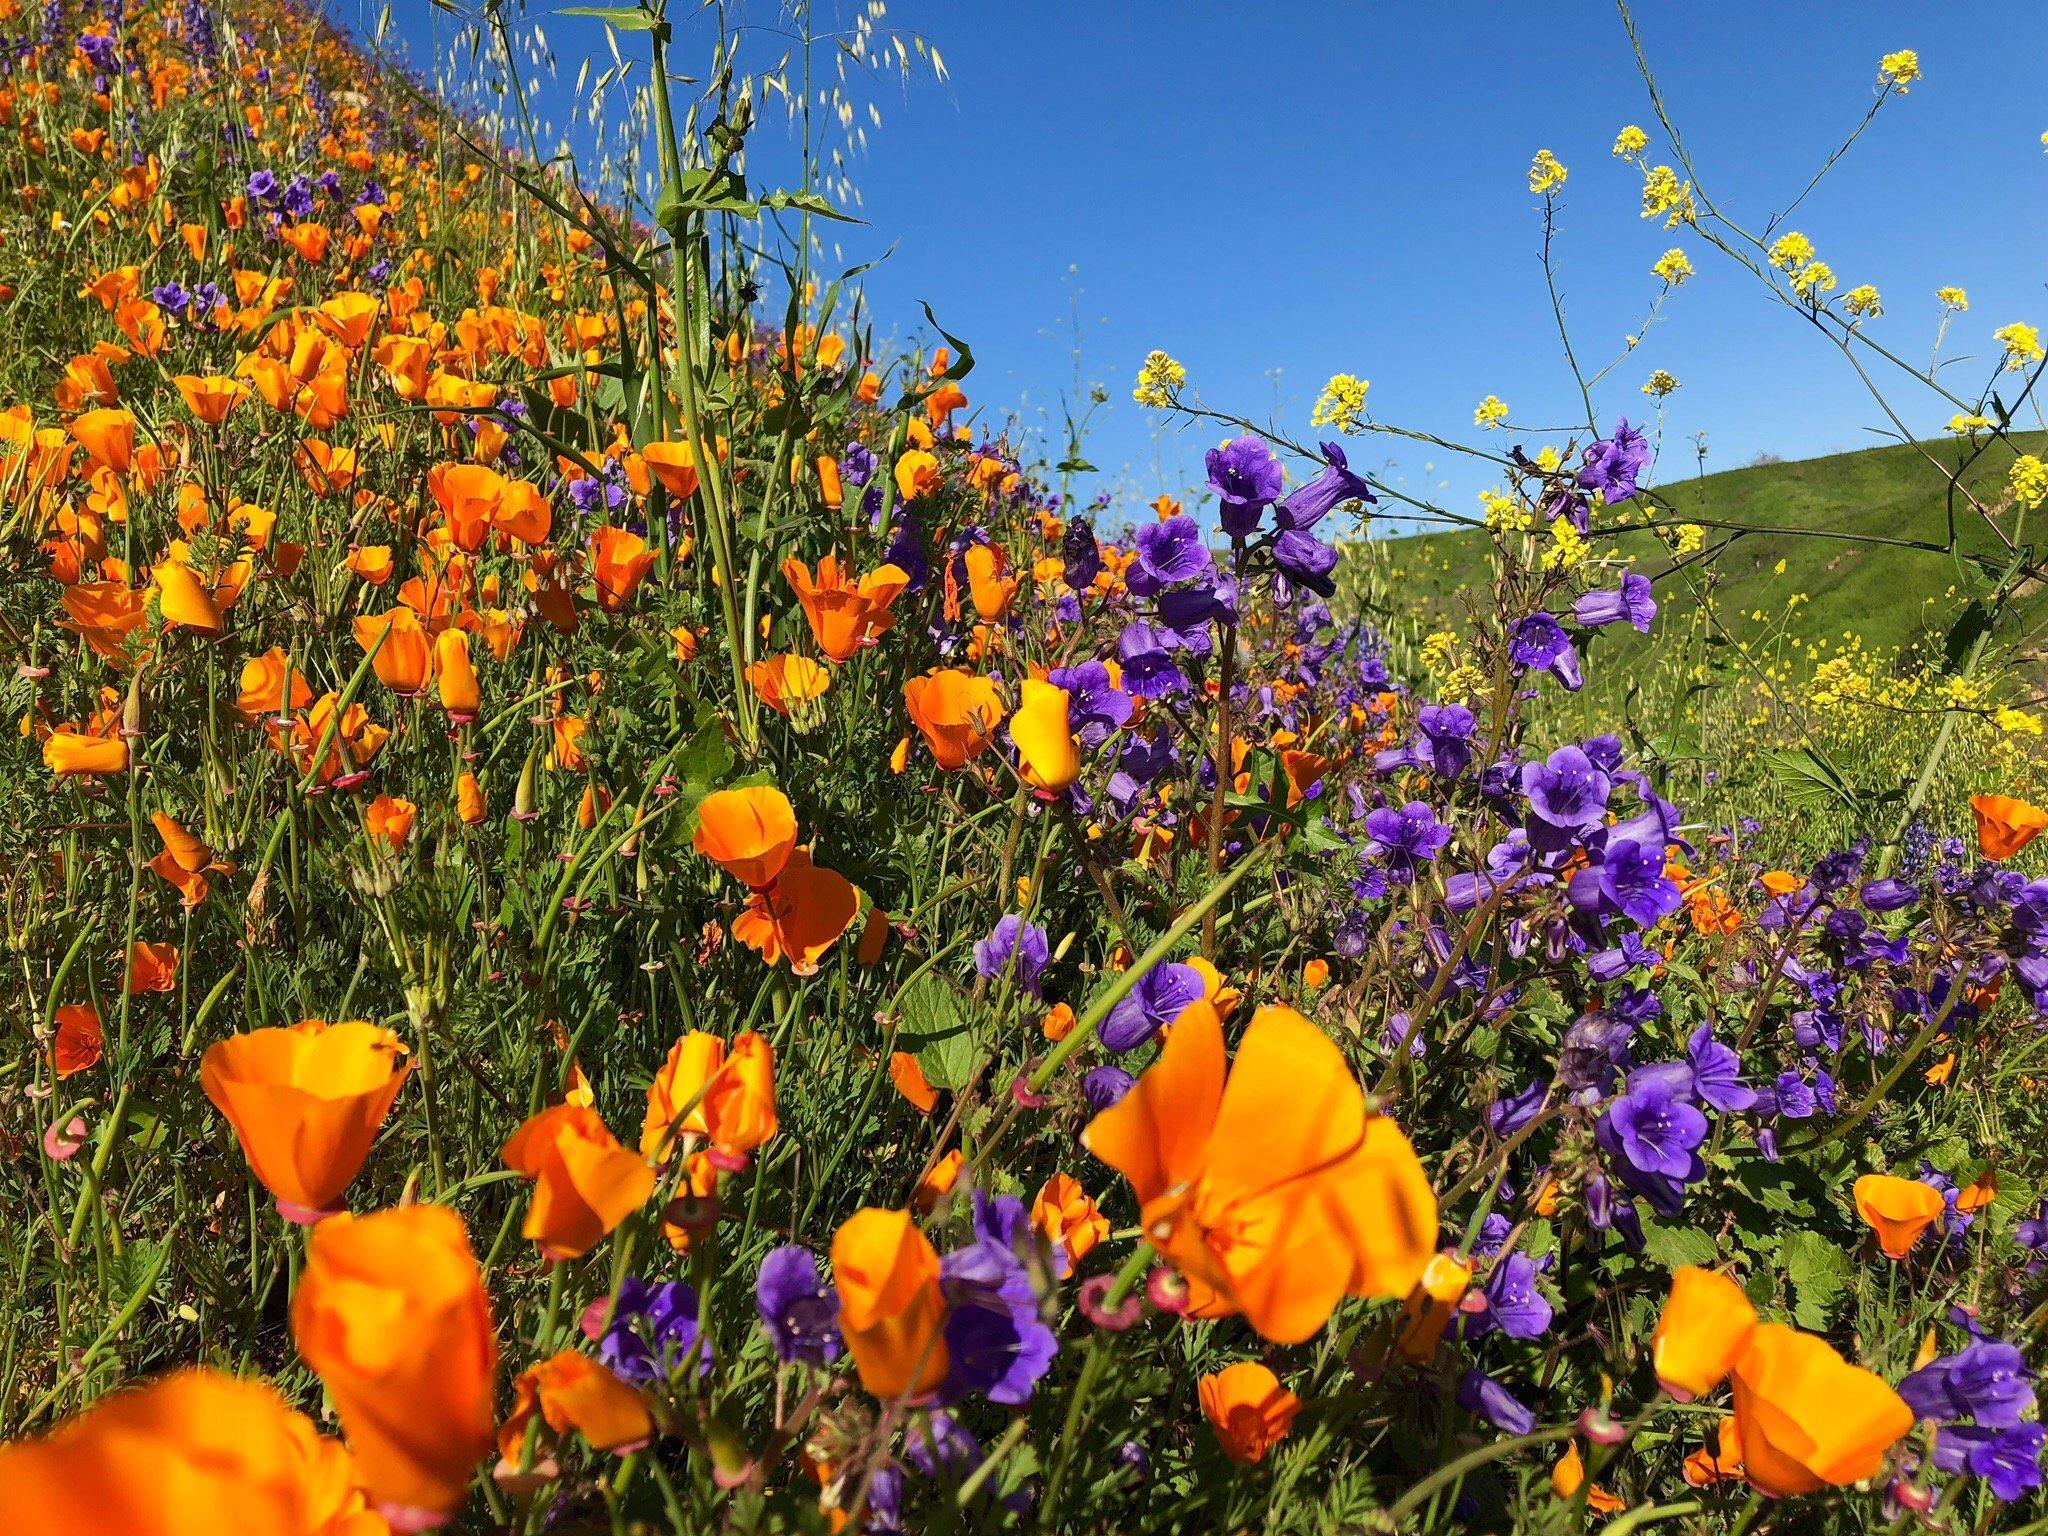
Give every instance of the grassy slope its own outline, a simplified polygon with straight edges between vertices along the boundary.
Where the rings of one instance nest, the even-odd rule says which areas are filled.
[[[1941,542],[1946,539],[1945,482],[1915,446],[1890,446],[1808,460],[1746,467],[1660,488],[1681,516],[1796,530],[1792,533],[1747,533],[1736,537],[1713,559],[1711,576],[1722,612],[1745,614],[1761,609],[1775,621],[1793,593],[1806,594],[1792,627],[1802,635],[1836,637],[1852,629],[1873,647],[1907,644],[1930,623],[1945,624],[1961,600],[1946,594],[1963,583],[1956,559],[1944,553],[1847,543],[1804,535],[1820,530]],[[1488,540],[1482,533],[1462,532],[1386,540],[1379,553],[1401,577],[1401,586],[1427,608],[1449,612],[1453,593],[1486,580]],[[2012,455],[1999,448],[1984,456],[1966,481],[1990,502],[1998,499]],[[1997,556],[2004,548],[1963,503],[1957,518],[1962,553]],[[1659,580],[1659,599],[1675,615],[1693,604],[1690,593]],[[1646,555],[1643,568],[1655,575],[1664,567],[1643,536],[1622,540],[1622,549]],[[1958,449],[1951,441],[1924,445],[1943,464],[1952,462]],[[2017,439],[2027,451],[2041,452],[2048,439],[2037,433]],[[2026,599],[2027,618],[2048,612],[2048,597]]]

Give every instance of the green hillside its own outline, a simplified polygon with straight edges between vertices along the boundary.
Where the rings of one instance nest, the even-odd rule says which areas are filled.
[[[1955,554],[1942,549],[1949,539],[1945,467],[1960,457],[1959,444],[1952,440],[1890,446],[1800,461],[1761,464],[1658,487],[1675,517],[1775,531],[1709,530],[1710,557],[1666,578],[1669,560],[1647,534],[1621,537],[1617,547],[1642,557],[1641,569],[1657,578],[1658,598],[1670,618],[1686,614],[1710,591],[1723,621],[1748,625],[1781,623],[1801,638],[1837,637],[1851,629],[1873,648],[1908,645],[1931,630],[1941,631],[1979,582],[1971,557],[2000,563],[2007,557],[2003,541],[1957,496]],[[1417,602],[1419,623],[1459,613],[1457,594],[1487,580],[1489,538],[1483,533],[1463,531],[1372,541],[1369,555],[1387,589]],[[2013,452],[2000,446],[1982,456],[1963,480],[1989,507],[1999,505]],[[2019,622],[1999,638],[2017,641],[2047,612],[2040,594],[2029,594],[2016,605]],[[1849,542],[1829,534],[1924,542],[1934,549]],[[2019,435],[2022,450],[2041,452],[2048,434]],[[2000,521],[2019,543],[2034,530],[2016,527],[2010,511]]]

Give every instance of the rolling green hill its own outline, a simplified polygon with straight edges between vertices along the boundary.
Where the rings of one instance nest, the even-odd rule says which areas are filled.
[[[1712,558],[1666,578],[1670,561],[1646,533],[1601,543],[1641,557],[1640,569],[1657,578],[1658,599],[1668,617],[1682,617],[1709,591],[1726,622],[1785,624],[1800,638],[1817,639],[1854,631],[1872,648],[1907,645],[1931,631],[1942,632],[1981,582],[1971,557],[2000,563],[2006,547],[1958,495],[1955,551],[1848,542],[1828,534],[1947,544],[1946,476],[1926,456],[1945,466],[1957,461],[1960,446],[1952,440],[1917,445],[1895,445],[1795,462],[1764,463],[1658,487],[1676,517],[1773,531],[1708,530]],[[1489,538],[1481,532],[1462,531],[1372,541],[1369,552],[1383,589],[1416,611],[1418,625],[1461,612],[1457,593],[1487,580]],[[2013,453],[2001,446],[1984,455],[1964,480],[1988,506],[1999,505]],[[2019,623],[2001,631],[2002,641],[2022,641],[2031,625],[2048,616],[2048,595],[2032,592],[2014,605]],[[2048,434],[2017,435],[2024,451],[2043,452]],[[2000,523],[2013,535],[2017,514],[2007,511]]]

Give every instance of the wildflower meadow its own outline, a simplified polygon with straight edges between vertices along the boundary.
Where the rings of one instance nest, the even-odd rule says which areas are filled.
[[[1462,444],[1380,419],[1365,377],[1339,373],[1300,420],[1254,418],[1162,350],[1116,363],[1134,403],[1207,449],[1198,493],[1079,495],[1085,439],[1049,443],[1010,420],[945,303],[881,317],[831,252],[863,90],[944,65],[884,8],[764,3],[766,46],[733,0],[596,5],[616,66],[577,82],[597,135],[582,156],[544,152],[527,93],[548,10],[510,0],[452,9],[490,105],[447,99],[299,0],[0,0],[0,689],[10,727],[0,739],[0,1536],[384,1536],[390,1532],[1645,1532],[2048,1531],[2037,1376],[2048,1347],[2048,767],[2041,316],[1973,311],[1966,286],[1880,295],[1800,225],[1727,203],[1666,112],[1649,49],[1614,90],[1614,154],[1594,167],[1531,148],[1527,202],[1544,232],[1564,199],[1669,233],[1637,335],[1560,337],[1577,419],[1528,426],[1478,378]],[[1652,324],[1710,266],[1868,387],[1873,453],[1698,478]],[[1901,49],[1839,111],[1843,155],[1883,155],[1883,125],[1944,84]],[[1442,505],[1371,468],[1370,442],[1419,439],[1492,479],[1474,505]]]

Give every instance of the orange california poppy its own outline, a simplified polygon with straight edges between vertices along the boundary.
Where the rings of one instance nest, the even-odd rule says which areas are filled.
[[[473,718],[480,705],[480,688],[470,655],[468,634],[461,629],[450,627],[435,638],[435,674],[439,700],[444,710],[456,721]]]
[[[893,1086],[898,1094],[921,1115],[929,1115],[937,1105],[937,1092],[930,1084],[915,1056],[902,1050],[891,1053],[887,1068]]]
[[[1065,1173],[1055,1173],[1041,1186],[1030,1210],[1031,1225],[1055,1248],[1057,1272],[1062,1279],[1071,1277],[1077,1265],[1110,1235],[1110,1223],[1077,1180]]]
[[[129,766],[129,749],[126,740],[116,735],[96,735],[69,728],[54,730],[43,744],[43,761],[56,777],[90,777],[125,772]]]
[[[539,1442],[544,1446],[574,1429],[593,1449],[620,1455],[653,1439],[654,1423],[646,1394],[622,1380],[607,1366],[573,1350],[564,1350],[526,1370],[516,1379],[514,1409],[498,1431],[497,1444],[504,1463],[516,1469],[526,1453],[527,1431],[537,1411],[546,1429]]]
[[[485,465],[466,463],[444,463],[434,466],[427,475],[428,491],[443,515],[450,536],[457,548],[472,553],[481,548],[497,516],[506,484],[505,478]]]
[[[60,1080],[90,1069],[101,1060],[103,1053],[103,1027],[97,1008],[90,1003],[61,1005],[55,1011],[56,1034],[53,1043],[53,1062],[56,1075]]]
[[[1299,805],[1331,767],[1331,759],[1319,754],[1298,750],[1288,750],[1281,753],[1283,771],[1288,784],[1287,801],[1290,808]]]
[[[313,321],[351,351],[359,350],[367,340],[383,307],[383,300],[374,295],[357,290],[339,293],[320,304],[312,313]]]
[[[119,474],[125,474],[134,462],[136,418],[127,410],[107,408],[86,412],[73,420],[70,429],[73,436],[95,462]]]
[[[957,1183],[965,1161],[964,1153],[956,1146],[946,1152],[923,1174],[913,1192],[913,1205],[918,1212],[925,1214],[932,1212]]]
[[[475,825],[483,821],[487,814],[487,800],[475,772],[466,770],[458,776],[456,787],[456,804],[458,819],[465,825]]]
[[[188,874],[202,873],[213,865],[213,853],[204,841],[184,828],[176,819],[163,812],[154,812],[152,816],[152,823],[164,845],[163,857],[167,858],[179,869]]]
[[[235,709],[244,719],[252,722],[265,715],[276,716],[284,712],[287,671],[290,675],[290,706],[294,711],[306,709],[313,701],[312,690],[302,671],[292,665],[286,652],[280,647],[274,647],[244,664],[240,674]]]
[[[640,1142],[642,1157],[662,1163],[679,1147],[692,1152],[695,1142],[709,1141],[726,1159],[743,1158],[775,1135],[778,1128],[772,1045],[757,1032],[745,1031],[729,1044],[706,1031],[692,1031],[677,1041],[649,1088]]]
[[[598,529],[591,535],[592,568],[598,604],[607,612],[618,612],[628,604],[656,560],[644,538],[619,528],[607,526]]]
[[[712,1084],[705,1100],[710,1139],[717,1154],[727,1160],[743,1159],[778,1134],[779,1124],[775,1083],[774,1049],[766,1037],[754,1031],[744,1031],[731,1042],[722,1071]]]
[[[885,950],[892,931],[888,916],[880,907],[869,905],[856,951],[856,962],[865,968],[871,968],[879,962]]]
[[[1223,974],[1198,954],[1189,954],[1187,967],[1202,979],[1202,998],[1224,1018],[1231,1016],[1246,995],[1223,978]]]
[[[945,1378],[950,1363],[943,1334],[944,1310],[938,1254],[908,1212],[866,1207],[839,1226],[831,1246],[832,1268],[841,1306],[840,1328],[866,1389],[880,1399],[915,1396],[931,1391]]]
[[[1652,1357],[1655,1373],[1665,1392],[1679,1402],[1688,1402],[1717,1388],[1727,1378],[1758,1320],[1756,1310],[1738,1284],[1725,1274],[1684,1265],[1675,1270],[1669,1295],[1653,1336]]]
[[[900,494],[907,503],[935,493],[943,483],[942,473],[935,455],[922,449],[912,449],[899,457],[895,462],[894,477]]]
[[[557,715],[550,723],[551,746],[546,761],[550,770],[571,773],[581,773],[588,766],[588,755],[582,744],[584,736],[588,733],[589,721],[572,715]]]
[[[796,841],[797,825],[791,804],[780,790],[768,785],[717,791],[705,797],[698,807],[693,847],[737,880],[755,890],[773,885],[787,863]]]
[[[1956,1209],[1963,1214],[1973,1214],[1994,1204],[1998,1195],[1998,1180],[1995,1168],[1987,1168],[1957,1191]]]
[[[2014,857],[2048,826],[2048,813],[2023,800],[2002,795],[1979,795],[1971,797],[1970,804],[1976,823],[1980,851],[1985,858],[2002,861]]]
[[[350,1453],[338,1440],[328,1439],[266,1383],[195,1366],[110,1394],[41,1437],[0,1446],[0,1527],[11,1536],[79,1536],[87,1532],[124,1536],[217,1536],[229,1532],[284,1536],[386,1536],[385,1520],[369,1512]]]
[[[206,426],[219,426],[233,408],[249,396],[249,387],[239,380],[226,375],[178,375],[172,379],[189,410]]]
[[[181,952],[175,943],[154,943],[137,941],[128,950],[123,987],[128,994],[175,991]]]
[[[758,952],[766,964],[773,966],[786,957],[797,975],[815,974],[820,957],[851,925],[858,914],[860,896],[854,886],[838,873],[815,865],[807,849],[792,850],[772,888],[753,891],[746,908],[731,922],[732,937]]]
[[[1007,574],[1007,555],[999,546],[978,544],[970,547],[963,557],[969,581],[970,596],[977,615],[984,623],[996,624],[1008,615],[1019,586],[1018,577]]]
[[[222,627],[222,615],[213,593],[188,563],[168,559],[152,567],[152,577],[160,613],[167,625],[194,631],[203,635],[217,635]]]
[[[1945,1213],[1943,1195],[1922,1181],[1883,1174],[1866,1174],[1854,1181],[1853,1196],[1858,1213],[1874,1232],[1885,1255],[1894,1260],[1903,1260],[1926,1230]]]
[[[499,500],[492,527],[505,539],[529,546],[545,543],[552,529],[552,508],[545,494],[530,481],[514,480],[506,483]]]
[[[95,653],[119,664],[127,661],[130,638],[147,620],[147,589],[132,589],[123,581],[80,582],[65,589],[60,600],[66,614],[59,624],[81,635]]]
[[[1437,1244],[1437,1199],[1408,1140],[1393,1121],[1370,1111],[1342,1053],[1319,1028],[1289,1008],[1261,1007],[1247,1028],[1227,1077],[1222,1023],[1213,1005],[1199,1001],[1182,1011],[1160,1056],[1120,1103],[1098,1115],[1083,1132],[1084,1145],[1131,1181],[1148,1239],[1190,1282],[1197,1316],[1243,1315],[1265,1339],[1297,1343],[1319,1330],[1343,1296],[1404,1297],[1416,1286]]]
[[[1886,1382],[1868,1370],[1848,1363],[1824,1340],[1782,1325],[1765,1323],[1753,1329],[1732,1373],[1734,1412],[1745,1474],[1753,1487],[1772,1497],[1786,1497],[1861,1481],[1877,1474],[1889,1449],[1912,1428],[1913,1411]]]
[[[793,557],[784,561],[781,572],[797,595],[819,649],[834,662],[846,662],[866,647],[872,647],[896,622],[890,606],[908,584],[908,574],[894,564],[885,564],[873,572],[849,582],[833,555],[820,559],[815,577],[808,566]]]
[[[752,662],[746,670],[746,679],[763,701],[780,714],[797,722],[800,729],[806,728],[814,716],[807,706],[825,693],[831,685],[831,671],[807,657],[790,653]]]
[[[332,1210],[365,1162],[408,1074],[407,1047],[392,1030],[363,1021],[304,1020],[291,1027],[259,1029],[211,1044],[202,1058],[200,1077],[203,1092],[233,1127],[251,1169],[289,1219],[302,1221]]]
[[[1079,779],[1081,765],[1077,744],[1071,732],[1070,696],[1066,690],[1043,680],[1027,679],[1021,683],[1021,703],[1009,721],[1009,733],[1018,753],[1019,775],[1045,798],[1055,796]]]
[[[418,807],[411,800],[380,793],[364,810],[364,822],[366,834],[373,845],[381,844],[393,852],[403,849],[413,827]]]
[[[1551,1478],[1552,1492],[1558,1500],[1570,1502],[1584,1486],[1586,1490],[1586,1506],[1592,1513],[1602,1516],[1612,1515],[1627,1507],[1625,1501],[1597,1485],[1587,1487],[1584,1459],[1575,1440],[1553,1468]]]
[[[1274,1373],[1260,1361],[1244,1361],[1200,1378],[1197,1389],[1201,1407],[1228,1459],[1244,1466],[1260,1462],[1272,1447],[1288,1435],[1302,1403],[1296,1395],[1282,1387]]]
[[[988,748],[1005,712],[993,680],[956,669],[940,669],[904,683],[904,700],[912,720],[943,770],[956,770]]]
[[[319,1377],[340,1420],[362,1486],[407,1530],[438,1523],[460,1509],[476,1467],[493,1445],[496,1351],[488,1294],[461,1216],[448,1207],[415,1203],[364,1217],[337,1214],[311,1229],[304,1269],[291,1305],[291,1330],[299,1354]]]
[[[353,622],[353,635],[365,653],[374,655],[372,667],[380,682],[397,693],[411,696],[423,691],[429,679],[433,657],[432,643],[413,608],[401,606],[378,614],[357,616]]]
[[[660,1164],[690,1138],[709,1139],[709,1114],[704,1100],[725,1062],[725,1041],[712,1033],[695,1029],[677,1040],[649,1086],[640,1144],[641,1156]]]
[[[1740,1435],[1736,1419],[1731,1415],[1719,1420],[1711,1443],[1688,1455],[1682,1467],[1682,1476],[1690,1487],[1706,1487],[1723,1482],[1741,1480],[1744,1474]]]
[[[647,467],[670,495],[680,500],[694,495],[699,486],[699,476],[693,448],[689,442],[660,441],[647,444],[639,452]]]
[[[332,235],[327,226],[316,222],[301,222],[282,227],[278,233],[306,263],[316,265],[326,260]]]
[[[537,1242],[547,1256],[560,1261],[580,1257],[644,1204],[654,1189],[656,1174],[640,1156],[620,1146],[594,1109],[563,1103],[544,1110],[524,1123],[504,1145],[501,1156],[508,1165],[536,1185],[521,1235]]]
[[[301,443],[298,463],[303,478],[310,489],[319,495],[339,495],[347,493],[357,481],[360,471],[359,455],[354,448],[336,447],[316,438],[309,438]]]
[[[1431,1361],[1447,1327],[1458,1312],[1472,1281],[1473,1267],[1449,1251],[1431,1256],[1416,1286],[1403,1303],[1396,1327],[1395,1346],[1404,1357],[1419,1364]]]
[[[955,382],[945,380],[925,398],[924,405],[927,421],[936,430],[954,410],[968,406],[968,398]]]

